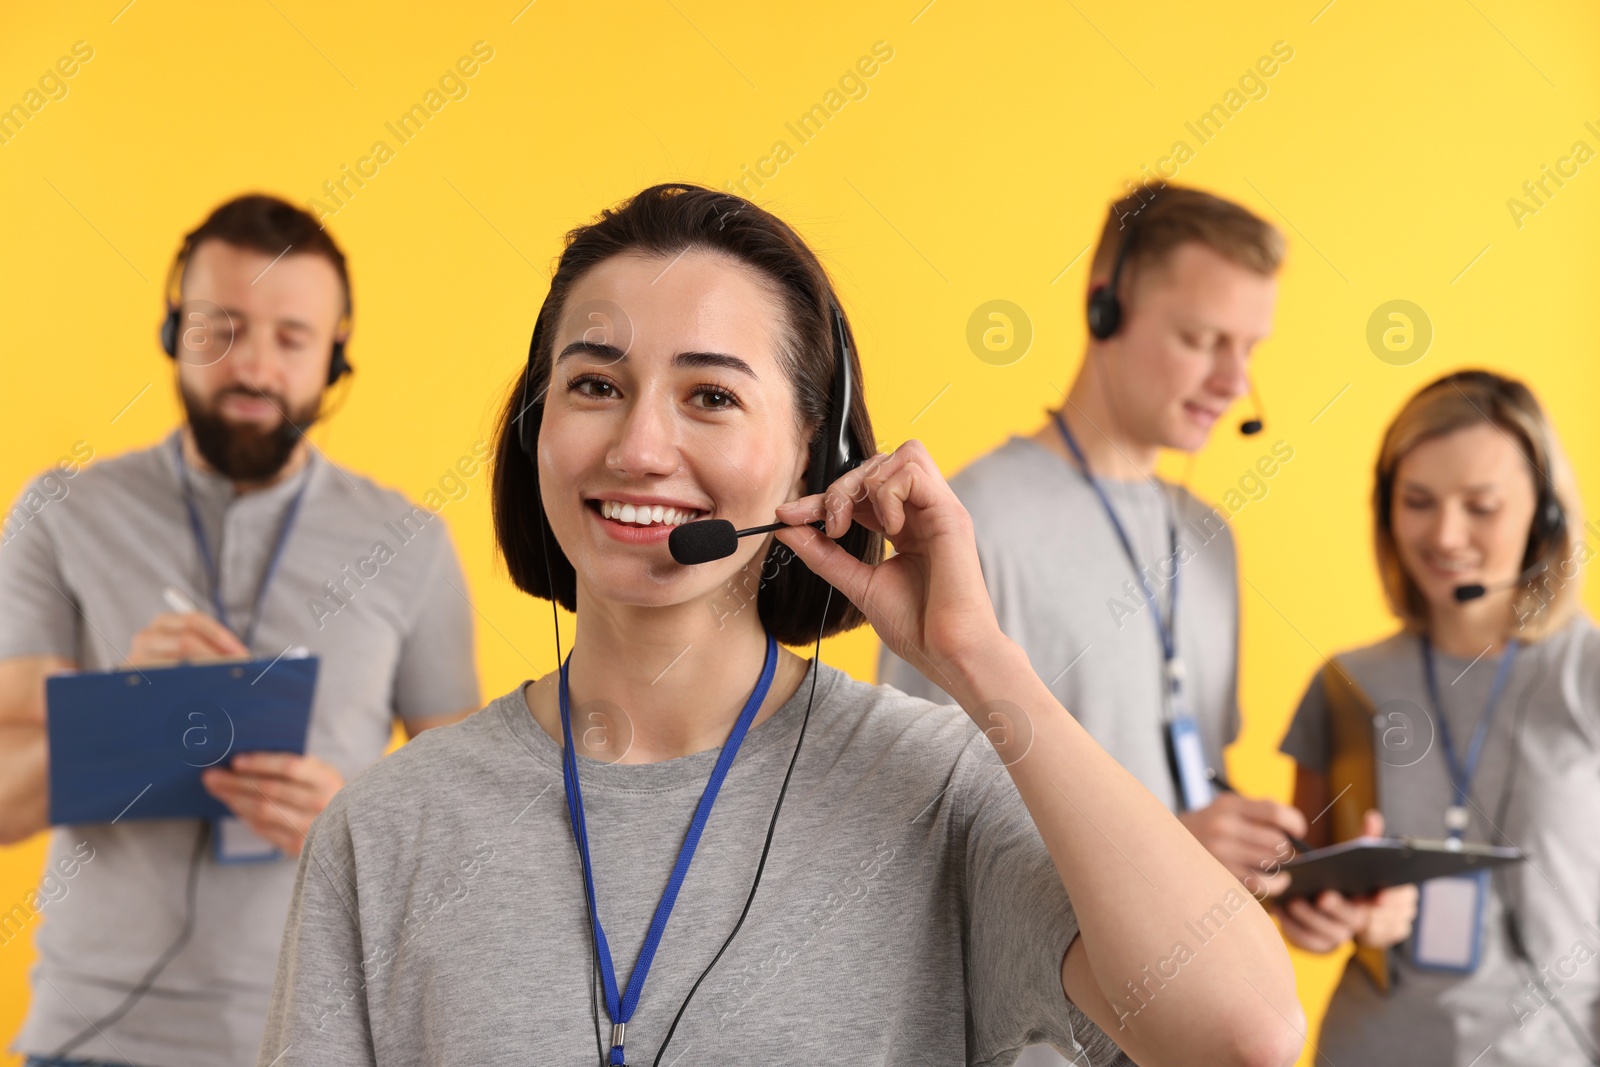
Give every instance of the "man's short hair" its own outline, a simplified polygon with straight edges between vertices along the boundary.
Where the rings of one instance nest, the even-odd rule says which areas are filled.
[[[1282,233],[1243,206],[1201,190],[1167,184],[1146,184],[1111,204],[1091,265],[1091,288],[1108,282],[1120,246],[1133,233],[1119,281],[1119,295],[1125,295],[1142,272],[1162,266],[1178,247],[1191,242],[1200,243],[1235,264],[1264,275],[1276,274],[1286,250]]]
[[[352,313],[351,289],[345,256],[333,239],[310,214],[281,199],[263,194],[249,194],[231,200],[215,208],[201,225],[186,235],[176,265],[181,274],[170,284],[181,292],[182,276],[194,252],[204,241],[212,239],[271,256],[310,254],[320,256],[332,264],[341,282],[346,318]]]

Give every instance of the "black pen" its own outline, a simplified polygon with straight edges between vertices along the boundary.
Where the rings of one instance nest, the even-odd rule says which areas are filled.
[[[1207,774],[1215,786],[1223,791],[1237,795],[1242,795],[1215,769],[1207,768]],[[1309,844],[1294,835],[1290,834],[1285,831],[1284,835],[1293,848],[1302,853],[1308,853],[1315,850]]]

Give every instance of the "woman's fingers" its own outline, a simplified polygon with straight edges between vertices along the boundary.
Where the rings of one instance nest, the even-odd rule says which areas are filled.
[[[903,530],[906,505],[929,508],[939,501],[941,488],[955,500],[920,441],[910,440],[891,453],[877,453],[859,467],[841,476],[822,494],[805,497],[778,506],[778,519],[787,522],[807,522],[826,519],[825,532],[834,539],[843,535],[853,521],[892,538]]]
[[[870,580],[872,567],[857,559],[828,536],[807,525],[797,525],[775,531],[775,538],[794,551],[813,572],[850,598],[857,606],[865,610],[865,591]]]
[[[1304,899],[1297,899],[1290,902],[1286,910],[1297,922],[1315,944],[1323,946],[1317,951],[1330,951],[1351,936],[1349,928]]]
[[[1293,944],[1312,952],[1325,953],[1333,951],[1341,945],[1343,940],[1331,937],[1308,925],[1300,919],[1298,910],[1292,910],[1292,903],[1290,908],[1285,908],[1279,912],[1285,935]]]

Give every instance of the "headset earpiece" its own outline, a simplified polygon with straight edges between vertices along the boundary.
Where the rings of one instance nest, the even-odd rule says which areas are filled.
[[[541,338],[541,329],[549,297],[548,293],[538,312],[530,340],[524,372],[519,408],[515,419],[517,423],[517,438],[520,449],[530,462],[537,469],[537,414],[542,414],[542,402],[537,404],[531,399],[530,386],[536,356]],[[534,411],[535,406],[539,407],[539,413]]]
[[[831,390],[828,414],[821,429],[813,439],[808,474],[808,495],[820,494],[841,475],[859,465],[863,458],[850,430],[849,417],[855,392],[851,349],[841,310],[836,302],[829,298],[834,340],[835,372]]]
[[[1121,323],[1121,305],[1111,285],[1103,284],[1093,288],[1090,293],[1087,305],[1087,319],[1090,335],[1099,340],[1106,340],[1115,334]],[[1122,252],[1118,253],[1118,266],[1120,267]]]
[[[162,349],[170,358],[176,358],[178,336],[180,324],[180,309],[170,305],[159,329],[159,338]]]
[[[1089,333],[1098,340],[1107,340],[1117,332],[1123,320],[1123,307],[1117,294],[1125,262],[1138,231],[1138,216],[1156,200],[1159,191],[1155,189],[1134,215],[1133,221],[1127,223],[1123,237],[1119,245],[1108,282],[1091,288],[1087,303],[1087,317]]]
[[[1553,550],[1565,531],[1566,525],[1565,510],[1546,478],[1542,482],[1523,562],[1523,570],[1529,569],[1544,556]]]

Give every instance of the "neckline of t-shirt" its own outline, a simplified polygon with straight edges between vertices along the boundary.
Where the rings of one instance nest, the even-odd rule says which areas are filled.
[[[1098,478],[1099,484],[1110,496],[1134,497],[1153,492],[1168,497],[1180,487],[1155,475],[1142,479],[1120,479]],[[1090,483],[1080,468],[1076,464],[1061,456],[1030,436],[1014,435],[1010,440],[1029,446],[1056,466],[1069,472],[1073,483],[1088,488]]]
[[[722,750],[722,745],[675,759],[643,764],[617,764],[579,756],[579,774],[585,790],[597,789],[609,792],[659,792],[697,784],[703,787]],[[736,768],[764,758],[770,753],[790,754],[808,700],[816,671],[816,706],[826,705],[844,673],[831,666],[812,660],[793,695],[769,718],[749,729],[735,762]],[[524,698],[525,681],[497,700],[499,715],[509,731],[537,762],[559,774],[563,763],[563,746],[547,734],[533,717]]]
[[[171,432],[160,446],[169,472],[174,479],[185,478],[197,498],[208,503],[220,502],[225,509],[239,503],[249,507],[271,508],[287,502],[301,486],[309,487],[320,458],[318,450],[313,447],[309,449],[306,463],[287,479],[265,488],[241,495],[235,491],[231,480],[218,473],[197,469],[185,460],[180,470],[176,441],[180,439],[182,431],[181,427]]]
[[[1439,673],[1441,682],[1447,687],[1455,683],[1451,680],[1467,673],[1477,673],[1479,668],[1487,667],[1486,676],[1492,678],[1493,672],[1505,652],[1504,647],[1499,654],[1480,653],[1474,656],[1459,655],[1445,652],[1434,646],[1433,654]],[[1523,662],[1534,659],[1550,646],[1550,638],[1557,636],[1552,634],[1537,642],[1522,644],[1517,654],[1517,661],[1511,669],[1514,675]],[[1420,656],[1420,635],[1412,634],[1411,639],[1411,654]]]

